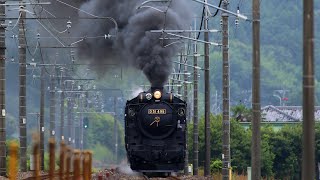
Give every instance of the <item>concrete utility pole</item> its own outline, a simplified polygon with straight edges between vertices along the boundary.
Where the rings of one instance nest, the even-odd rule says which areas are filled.
[[[83,145],[85,149],[87,145],[87,129],[84,129],[83,134]],[[87,90],[85,93],[85,98],[86,98],[84,102],[84,107],[87,111],[88,107],[89,109],[88,105],[89,93]]]
[[[83,117],[84,107],[83,109],[84,105],[84,100],[83,93],[80,94],[79,104],[80,114],[79,112],[80,126],[79,130],[80,132],[80,150],[83,150],[83,134],[84,130],[83,123]],[[83,90],[82,88],[81,90]]]
[[[306,180],[309,179],[315,179],[315,120],[314,113],[315,109],[314,90],[315,86],[314,77],[314,0],[304,0],[304,14],[303,19],[304,24],[303,41],[304,48],[303,72],[303,158],[302,175],[302,179]]]
[[[115,142],[114,156],[115,160],[114,158],[114,163],[117,164],[118,160],[118,132],[117,117],[117,97],[114,97],[114,144]]]
[[[65,98],[65,94],[64,90],[65,90],[64,78],[65,80],[64,75],[64,70],[62,67],[61,72],[61,77],[62,75],[60,82],[61,80],[60,85],[61,83],[60,87],[61,88],[60,101],[60,140],[63,141],[65,140],[64,129],[65,129],[64,126],[64,110],[65,106],[64,105]]]
[[[67,82],[65,85],[65,92],[70,92],[66,95],[68,96],[67,99],[67,133],[66,131],[67,142],[70,147],[74,147],[76,146],[75,142],[76,142],[75,138],[75,134],[76,124],[74,121],[75,121],[74,106],[75,102],[74,99],[75,95],[74,93],[76,92],[73,87],[74,85],[74,81],[65,81]]]
[[[193,109],[194,113],[193,122],[193,175],[198,175],[198,162],[199,156],[198,158],[199,153],[198,146],[199,142],[198,123],[198,69],[195,67],[198,67],[197,52],[198,54],[197,46],[197,42],[195,42],[194,45],[194,65],[193,63],[194,69],[194,74],[193,78],[194,82],[194,104]],[[195,29],[197,29],[197,24],[195,20]],[[197,33],[195,33],[195,38],[197,38]]]
[[[186,64],[183,62],[183,52],[181,52],[180,55],[180,61],[179,59],[180,63],[179,65],[178,63],[179,68],[177,68],[181,70],[182,68],[182,64]],[[182,96],[182,86],[179,86],[177,89],[178,94],[181,96]],[[177,83],[181,83],[180,79],[181,81],[181,75],[176,76],[178,77],[177,81],[179,82]]]
[[[19,13],[20,17],[19,22],[19,80],[20,84],[19,93],[19,115],[20,137],[20,168],[22,172],[26,172],[27,170],[27,136],[26,138],[27,133],[26,122],[27,124],[26,109],[26,57],[25,24],[25,17],[26,19],[25,5],[20,5],[20,9]],[[23,0],[19,2],[21,3],[25,2]]]
[[[206,43],[204,44],[205,48],[204,50],[205,56],[204,62],[205,80],[205,155],[204,174],[206,176],[210,176],[210,162],[211,158],[210,156],[211,150],[210,152],[211,147],[210,142],[210,96],[210,74],[209,49],[209,45],[210,44]],[[209,10],[207,5],[205,9],[204,29],[207,30],[204,34],[204,41],[209,42],[209,34],[208,29],[209,31],[208,25],[209,19],[208,12]],[[205,3],[207,3],[207,0],[205,0]]]
[[[73,134],[75,147],[77,149],[80,149],[80,138],[81,140],[80,135],[80,119],[79,114],[75,113],[74,116],[74,136]],[[80,104],[76,105],[76,106],[80,106],[78,105]],[[78,108],[77,110],[79,110]]]
[[[55,67],[53,67],[53,70],[51,75],[50,76],[50,136],[51,138],[55,138],[56,131],[55,130],[55,118],[56,108],[55,85]]]
[[[6,14],[5,13],[5,8],[6,7],[1,4],[5,4],[6,0],[0,0],[0,52],[0,110],[1,112],[0,117],[0,175],[5,177],[6,173],[6,133],[5,104],[5,87],[6,83],[5,72],[5,51],[6,47],[5,42],[5,25],[4,27]]]
[[[252,122],[252,145],[251,154],[252,176],[253,180],[261,180],[261,136],[260,127],[261,115],[260,92],[260,0],[253,0],[252,3],[253,23],[252,21],[253,27],[253,47],[252,78],[252,111],[253,115]]]
[[[188,80],[187,71],[188,73],[188,67],[186,66],[184,66],[184,82],[185,80],[184,87],[184,92],[183,97],[184,95],[184,100],[187,104],[188,102],[188,84],[186,83]],[[186,143],[186,145],[187,147],[185,151],[185,156],[184,173],[186,175],[188,175],[188,168],[189,164],[188,157],[189,156],[188,149],[188,144],[189,143]],[[186,141],[187,142],[188,142],[188,132],[186,130],[185,133],[185,137]],[[187,118],[186,121],[186,125],[187,125],[189,121],[188,118],[188,114],[186,114]],[[187,64],[187,61],[186,61],[183,63]],[[187,60],[187,56],[186,59]]]
[[[67,133],[67,137],[68,145],[71,146],[72,144],[72,130],[73,132],[72,123],[72,111],[73,107],[72,104],[72,100],[71,98],[73,97],[68,97],[67,100],[67,111],[68,109],[67,118],[68,123],[67,128],[68,128]]]
[[[230,88],[230,78],[229,73],[230,75],[229,58],[229,14],[225,12],[221,12],[222,20],[222,45],[223,71],[222,75],[223,85],[223,121],[222,126],[223,132],[223,136],[222,143],[223,141],[222,150],[222,162],[223,160],[222,175],[224,180],[229,180],[229,170],[231,166],[230,155],[230,116],[229,118],[230,112],[229,102]],[[229,1],[227,0],[223,0],[223,4],[222,5],[223,9],[228,9]]]
[[[44,170],[44,134],[45,130],[44,123],[44,116],[45,110],[44,112],[45,102],[45,70],[44,68],[46,67],[41,67],[41,72],[40,79],[41,83],[40,88],[40,132],[40,162],[41,170]]]

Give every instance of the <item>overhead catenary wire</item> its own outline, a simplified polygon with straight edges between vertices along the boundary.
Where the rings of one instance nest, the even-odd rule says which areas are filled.
[[[21,13],[19,13],[19,16],[14,26],[10,29],[6,29],[6,31],[13,31],[19,23],[19,22],[21,18]]]
[[[96,18],[99,18],[108,19],[114,22],[116,27],[117,30],[118,28],[118,26],[116,22],[113,18],[109,17],[105,17],[97,16],[85,11],[71,5],[65,2],[57,0],[59,2],[67,6],[75,9]],[[39,19],[36,19],[39,23],[46,31],[50,33],[50,35],[54,38],[64,47],[66,47],[65,43],[63,43],[61,39],[69,38],[69,39],[73,37],[58,37],[51,32],[44,24],[39,21]],[[80,40],[77,41],[70,44],[69,46],[71,46],[84,40],[84,39],[95,38],[103,38],[108,39],[112,37],[114,35],[106,34],[98,37],[79,37]],[[61,31],[57,30],[51,22],[51,21],[48,20],[48,16],[46,15],[48,21],[52,29],[56,32],[60,34],[67,32],[69,29],[69,27],[63,31]],[[54,17],[56,17],[56,16],[41,6],[41,9],[49,14]],[[38,16],[34,8],[34,12],[36,15],[41,18],[41,13],[40,16]]]
[[[206,9],[204,4],[203,9],[202,16],[200,24],[200,28],[198,29],[202,30],[204,18],[205,11]],[[219,11],[219,9],[215,10],[217,11],[211,16],[213,17],[217,16],[217,15]],[[201,32],[199,32],[197,36],[197,39],[199,39],[201,34]],[[220,0],[219,5],[217,6],[221,7],[222,1],[223,0]]]
[[[65,5],[72,8],[77,10],[81,12],[91,16],[93,17],[100,18],[104,18],[112,21],[115,25],[116,31],[118,30],[118,25],[115,19],[111,17],[104,17],[95,15],[86,11],[71,5],[65,2],[60,0],[56,0],[56,1]]]
[[[49,29],[48,31],[48,27],[47,29],[39,20],[36,21],[50,34],[64,47],[66,46],[60,41],[58,37],[56,37]]]
[[[38,17],[38,14],[35,9],[35,5],[33,8],[33,11],[34,15],[30,13],[32,17],[36,18],[35,20],[51,35],[53,37],[64,47],[65,47],[64,43],[58,38],[60,37],[58,37],[52,32],[40,21],[41,20],[41,14],[42,10],[40,13],[40,17],[39,15]],[[39,21],[39,16],[40,18],[40,19]],[[41,7],[43,8],[42,5]]]
[[[68,27],[64,30],[61,31],[57,30],[49,19],[47,15],[46,14],[46,18],[50,25],[53,30],[59,34],[62,34],[68,31],[70,29]],[[54,15],[43,7],[44,6],[41,6],[43,10],[53,17],[57,18],[56,17],[55,15]]]
[[[25,26],[23,23],[23,30],[24,36],[23,37],[26,44],[26,48],[29,53],[32,57],[34,57],[38,48],[39,42],[38,40],[36,46],[36,47],[34,51],[34,53],[31,53],[30,49],[28,48],[30,48],[28,44],[27,38],[26,37],[26,33]]]
[[[39,48],[41,61],[44,65],[44,60],[42,50],[40,43],[39,41]],[[51,75],[48,71],[46,67],[47,66],[44,66],[45,72],[50,76]]]

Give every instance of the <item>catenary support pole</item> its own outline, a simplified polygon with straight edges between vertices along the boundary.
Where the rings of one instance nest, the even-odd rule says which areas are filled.
[[[199,147],[199,143],[198,120],[198,69],[195,67],[198,67],[198,63],[197,54],[198,53],[197,46],[197,42],[195,42],[194,45],[194,65],[193,63],[194,69],[194,74],[193,78],[194,84],[194,101],[193,112],[194,110],[193,117],[193,175],[198,175],[198,167],[199,161],[198,163],[199,156],[199,152],[198,145]],[[197,28],[197,24],[195,20],[195,29]],[[195,38],[197,38],[197,33],[195,33]]]
[[[117,164],[118,162],[118,132],[117,117],[117,97],[114,97],[114,163]]]
[[[27,112],[26,103],[26,51],[25,30],[26,32],[25,24],[26,12],[23,10],[26,8],[24,4],[19,7],[20,8],[19,15],[20,16],[19,23],[19,85],[20,83],[19,92],[19,118],[20,140],[20,168],[22,172],[26,172],[27,170],[27,136],[26,138],[27,133],[27,129],[26,125],[27,123],[26,110]],[[22,0],[21,3],[25,2]]]
[[[50,76],[50,128],[50,136],[51,138],[55,138],[56,131],[55,130],[55,118],[56,108],[55,85],[55,67],[53,67],[53,70],[51,75]]]
[[[41,67],[40,82],[40,132],[39,130],[40,134],[40,169],[43,170],[44,170],[44,134],[45,130],[44,123],[44,116],[45,110],[44,112],[45,104],[45,70],[44,68],[46,67]]]
[[[186,66],[184,66],[184,92],[183,94],[184,100],[187,104],[188,102],[188,84],[186,82],[188,81],[188,77],[187,73],[188,71],[188,67]],[[185,156],[184,173],[186,175],[188,175],[188,170],[189,162],[188,157],[189,159],[188,155],[189,157],[188,148],[188,142],[186,145],[187,147],[185,151]],[[187,143],[188,141],[188,133],[189,132],[185,131],[185,137]],[[186,120],[186,124],[188,127],[189,119],[188,114],[186,114],[187,119]],[[185,57],[186,61],[185,60],[184,64],[187,64],[187,57]],[[186,55],[188,53],[186,52],[185,52]],[[186,50],[187,51],[187,47]]]
[[[72,127],[72,112],[71,112],[73,107],[72,106],[72,101],[71,97],[68,97],[67,100],[67,124],[68,122],[67,126],[68,130],[67,131],[67,139],[68,137],[67,141],[69,146],[73,145],[72,144],[72,129],[71,131]]]
[[[60,101],[60,140],[63,141],[65,140],[65,133],[64,135],[65,129],[64,124],[65,120],[64,116],[65,116],[64,110],[65,108],[64,104],[65,100],[65,94],[64,89],[65,91],[64,74],[64,70],[62,67],[61,71],[60,88],[61,88]]]
[[[83,121],[84,103],[84,95],[82,92],[80,95],[79,102],[79,106],[80,110],[79,115],[79,120],[80,126],[79,130],[80,132],[79,131],[80,135],[80,150],[83,150],[83,134],[84,130]],[[83,90],[83,86],[82,89],[80,90]]]
[[[205,78],[204,76],[205,82],[205,155],[204,174],[206,176],[210,176],[210,167],[211,153],[210,148],[211,150],[210,137],[210,75],[209,50],[209,45],[210,44],[206,43],[204,44],[205,48],[204,51],[205,55],[204,64]],[[204,25],[204,29],[209,31],[208,24],[209,20],[208,11],[208,6],[206,6],[205,13]],[[204,41],[209,42],[209,32],[207,31],[204,34]],[[204,1],[207,3],[207,0]]]
[[[260,0],[253,0],[252,9],[253,7],[253,23],[252,21],[253,27],[253,50],[252,73],[252,111],[253,115],[252,120],[252,141],[251,154],[252,176],[253,180],[261,180],[261,136],[260,127],[261,115],[260,92]]]
[[[0,10],[0,60],[0,176],[5,176],[6,174],[6,121],[5,114],[6,116],[5,103],[5,97],[6,93],[5,88],[6,88],[5,65],[5,59],[6,61],[5,55],[5,51],[6,47],[5,42],[5,25],[4,27],[5,21],[5,15],[6,17],[5,10],[5,6],[0,5]],[[6,0],[0,0],[0,4],[5,4]]]
[[[222,65],[223,70],[222,77],[223,85],[222,83],[223,89],[223,117],[222,130],[223,134],[222,141],[223,142],[222,147],[222,159],[223,163],[222,172],[223,180],[229,180],[229,170],[231,166],[230,157],[230,109],[229,104],[230,98],[229,100],[230,92],[230,81],[229,53],[229,14],[225,12],[222,12],[221,17],[222,15],[222,55],[223,61]],[[229,0],[223,0],[223,3],[222,8],[226,10],[228,9]]]
[[[311,179],[309,180],[315,179],[315,119],[314,114],[315,106],[315,97],[314,90],[315,86],[314,77],[314,0],[304,0],[303,3],[304,8],[303,25],[304,25],[303,32],[303,156],[302,175],[302,179],[304,180]]]

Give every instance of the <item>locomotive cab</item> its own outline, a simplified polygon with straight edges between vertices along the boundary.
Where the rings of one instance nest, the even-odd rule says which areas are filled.
[[[171,93],[167,93],[161,88],[151,88],[149,91],[140,93],[137,97],[127,102],[125,110],[125,139],[127,154],[131,169],[142,172],[176,172],[182,170],[184,166],[184,161],[186,146],[186,141],[185,137],[186,129],[186,103],[180,99],[176,97]]]

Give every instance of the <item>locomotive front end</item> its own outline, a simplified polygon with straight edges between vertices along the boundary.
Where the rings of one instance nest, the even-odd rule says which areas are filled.
[[[149,91],[140,93],[137,97],[127,102],[125,113],[125,140],[128,160],[132,169],[142,172],[175,172],[183,169],[186,145],[185,132],[186,134],[186,103],[177,97],[174,97],[172,93],[165,93],[162,88],[151,88]]]

